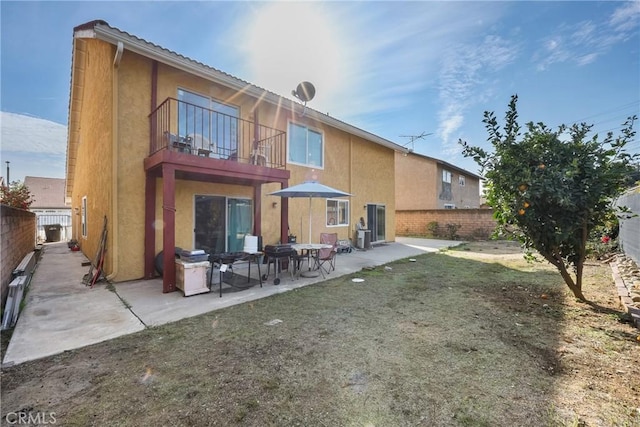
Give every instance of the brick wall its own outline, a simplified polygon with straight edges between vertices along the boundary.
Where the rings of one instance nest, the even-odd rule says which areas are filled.
[[[469,239],[474,238],[476,239],[489,237],[496,227],[496,222],[493,218],[493,211],[490,209],[440,209],[436,210],[414,210],[396,211],[396,234],[400,236],[414,236],[437,237],[431,235],[428,226],[431,222],[437,222],[441,230],[445,230],[446,224],[459,224],[460,228],[457,231],[457,235],[463,238]]]
[[[8,285],[11,281],[13,271],[27,254],[35,249],[36,223],[36,217],[35,213],[2,205],[0,209],[1,215],[0,229],[1,235],[0,239],[1,243],[0,262],[1,268],[0,276],[1,294],[1,305],[4,309],[4,306],[8,291]]]

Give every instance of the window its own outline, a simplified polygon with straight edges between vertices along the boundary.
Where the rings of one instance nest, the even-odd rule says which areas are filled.
[[[323,168],[323,135],[319,132],[298,124],[290,123],[289,128],[289,157],[288,161],[292,163]]]
[[[444,209],[455,209],[455,205],[453,204],[444,204]]]
[[[349,225],[349,200],[343,200],[327,199],[326,204],[326,222],[327,226],[342,226]]]
[[[212,148],[207,144],[213,144],[225,154],[230,155],[237,149],[238,141],[238,121],[239,111],[238,107],[222,103],[205,96],[179,89],[177,97],[180,101],[178,115],[178,127],[180,136],[199,136],[198,140],[194,141],[197,147],[207,149]]]
[[[85,195],[82,199],[81,204],[81,227],[82,237],[86,238],[88,234],[87,231],[87,198]]]
[[[465,176],[460,175],[459,178],[459,186],[465,186],[466,181]]]
[[[442,190],[439,196],[440,200],[452,200],[453,196],[451,186],[452,174],[450,171],[442,169]]]

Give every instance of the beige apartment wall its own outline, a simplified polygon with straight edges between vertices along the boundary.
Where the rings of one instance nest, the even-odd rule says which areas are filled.
[[[369,203],[383,204],[386,208],[386,239],[390,241],[395,240],[394,151],[318,122],[307,116],[300,116],[301,107],[299,104],[294,104],[297,112],[294,117],[283,107],[260,106],[260,122],[288,131],[290,121],[322,132],[325,146],[323,166],[316,168],[288,163],[287,167],[291,174],[289,185],[294,185],[313,179],[323,184],[352,194],[352,197],[341,199],[350,201],[350,219],[348,225],[326,226],[326,198],[311,199],[311,240],[317,243],[321,232],[337,233],[339,239],[352,239],[359,218],[366,215],[365,205]],[[299,242],[309,242],[309,198],[289,198],[289,224],[291,233],[297,236]],[[278,184],[263,186],[263,213],[269,212],[269,221],[274,220],[274,226],[279,226],[279,217],[270,214],[279,213],[280,199],[267,194],[280,188]],[[270,228],[263,223],[263,231]],[[279,203],[277,207],[273,208],[273,202]]]
[[[438,202],[439,188],[441,180],[436,162],[433,160],[411,154],[396,153],[395,158],[397,174],[395,178],[396,210],[433,209],[440,207]]]
[[[117,198],[114,208],[118,219],[117,230],[117,267],[113,281],[121,281],[141,278],[144,274],[144,235],[145,173],[142,160],[149,155],[149,114],[151,110],[151,61],[129,51],[125,50],[117,70],[116,117],[115,125],[117,160],[113,166],[117,174]]]
[[[118,219],[112,218],[110,209],[112,198],[112,131],[112,85],[113,71],[112,64],[115,50],[112,45],[93,39],[85,40],[87,52],[84,67],[85,74],[81,118],[81,125],[72,197],[73,217],[73,229],[82,251],[89,259],[94,260],[100,241],[104,215],[111,222]],[[87,238],[81,237],[81,209],[82,199],[87,196]],[[107,273],[111,272],[113,261],[110,252],[106,252],[104,268]],[[112,245],[112,236],[108,236],[107,247]]]
[[[460,171],[442,164],[433,159],[410,154],[405,156],[401,153],[396,153],[395,158],[397,174],[395,186],[397,210],[445,209],[445,204],[452,204],[459,208],[479,208],[480,204],[479,189],[479,179],[473,176],[467,175]],[[444,200],[440,198],[442,190],[442,178],[443,168],[452,173],[452,200]],[[465,186],[459,186],[459,180],[460,175],[465,176]]]
[[[103,214],[109,215],[113,184],[111,171],[113,166],[117,174],[116,218],[108,218],[117,222],[117,249],[107,253],[107,273],[114,273],[113,281],[133,280],[144,276],[144,230],[145,176],[143,161],[149,152],[149,114],[151,110],[152,61],[126,50],[116,72],[113,67],[114,46],[92,40],[87,81],[92,87],[84,92],[82,142],[91,136],[92,146],[80,143],[79,154],[83,165],[78,167],[73,206],[79,206],[82,195],[87,194],[90,205],[90,216],[101,221],[92,223],[89,228],[94,244],[88,246],[88,257],[95,253]],[[326,199],[312,199],[312,240],[317,241],[321,232],[337,232],[340,239],[352,238],[358,218],[367,214],[364,207],[368,202],[386,205],[386,240],[395,240],[394,151],[353,136],[345,132],[316,123],[312,119],[299,115],[301,105],[293,102],[278,106],[261,103],[255,99],[165,65],[159,64],[157,104],[169,97],[176,98],[178,88],[196,92],[239,107],[241,118],[252,120],[256,107],[262,124],[288,132],[288,122],[292,120],[323,131],[325,144],[323,168],[311,168],[289,164],[291,175],[289,186],[314,178],[325,184],[353,194],[350,200],[350,223],[346,226],[326,227]],[[176,180],[176,246],[188,248],[193,247],[193,199],[196,194],[204,194],[253,198],[253,187],[192,182]],[[280,188],[277,183],[262,186],[262,234],[264,244],[277,243],[280,237],[281,199],[267,194]],[[292,233],[308,241],[309,200],[289,199],[289,221]],[[162,180],[158,178],[156,212],[156,254],[162,248]],[[108,256],[117,252],[116,272]],[[117,109],[117,121],[112,119],[113,104]],[[298,112],[294,117],[291,112],[292,105]],[[113,94],[114,80],[117,91]],[[112,146],[114,135],[117,145]]]
[[[445,166],[447,165],[438,164],[437,172],[436,176],[437,180],[437,202],[436,209],[444,209],[446,204],[453,204],[457,208],[471,208],[475,209],[480,207],[479,184],[478,178],[472,177],[452,168]],[[444,200],[439,198],[442,188],[442,175],[444,169],[452,173],[451,186],[452,197],[451,200]],[[465,177],[465,185],[461,187],[459,179],[460,175]],[[433,209],[431,206],[425,209]]]

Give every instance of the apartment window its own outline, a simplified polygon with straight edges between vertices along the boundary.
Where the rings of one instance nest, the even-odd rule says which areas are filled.
[[[459,176],[459,186],[465,186],[466,182],[465,176],[461,176],[463,175]]]
[[[298,124],[289,123],[289,157],[288,161],[297,164],[322,168],[323,166],[323,135],[319,132]]]
[[[442,190],[439,196],[440,200],[452,200],[453,196],[451,186],[452,174],[450,171],[442,169]]]
[[[453,204],[444,204],[444,209],[455,209],[455,205]]]
[[[88,234],[87,231],[87,198],[85,195],[82,199],[81,204],[81,226],[82,238],[86,238]]]
[[[326,222],[327,226],[342,226],[349,225],[349,200],[341,200],[327,199],[326,204],[326,216],[327,220]]]

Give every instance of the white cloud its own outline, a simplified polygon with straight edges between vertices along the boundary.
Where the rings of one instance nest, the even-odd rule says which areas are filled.
[[[573,24],[562,24],[555,33],[542,40],[542,46],[534,55],[534,60],[537,64],[536,68],[540,71],[544,71],[554,64],[567,62],[574,63],[580,67],[595,62],[597,58],[606,53],[615,45],[626,40],[634,32],[638,31],[640,24],[640,2],[636,1],[625,2],[608,16],[596,22],[592,20],[583,21]]]
[[[608,23],[612,27],[619,32],[624,32],[637,30],[640,23],[640,1],[629,1],[622,4],[624,5],[616,9],[610,17]]]
[[[0,133],[3,152],[20,152],[62,154],[66,154],[67,132],[67,127],[63,125],[50,121],[30,116],[6,112],[0,112]]]
[[[493,91],[493,87],[497,84],[491,76],[513,62],[519,53],[519,45],[494,35],[484,37],[480,43],[456,46],[444,59],[439,80],[439,95],[442,106],[438,114],[439,123],[437,133],[442,142],[444,151],[448,153],[458,148],[453,140],[464,121],[464,113],[470,106],[482,103],[488,98]]]
[[[304,78],[313,82],[317,89],[316,98],[309,103],[310,107],[368,129],[376,129],[378,124],[373,117],[383,114],[391,114],[413,107],[420,93],[434,87],[437,81],[439,60],[454,45],[474,36],[480,26],[486,27],[499,20],[501,5],[467,4],[462,14],[460,4],[441,2],[364,3],[338,2],[315,3],[279,2],[257,7],[252,18],[237,28],[236,35],[244,34],[243,52],[252,58],[250,80],[288,96],[299,80]],[[317,59],[314,66],[307,66],[308,73],[294,77],[291,73],[299,64]],[[272,33],[284,31],[286,35],[269,42]],[[307,58],[291,61],[302,52]],[[255,29],[247,39],[246,27]],[[262,22],[266,25],[264,31],[257,31]],[[278,23],[282,16],[288,17],[282,23]],[[333,52],[331,57],[326,57],[325,52]],[[313,16],[305,18],[308,10]],[[285,54],[277,53],[284,48]]]

